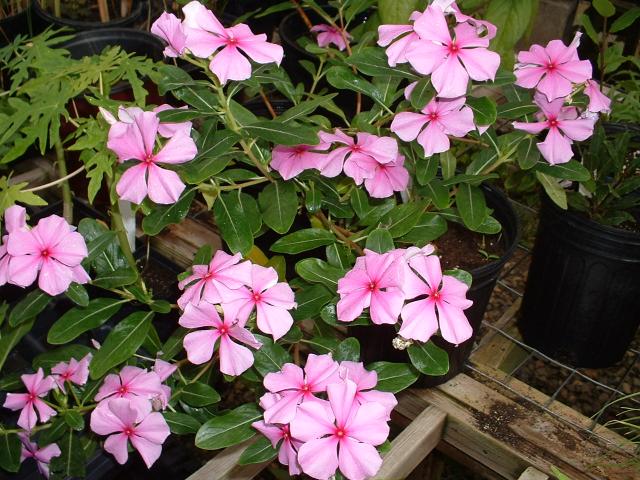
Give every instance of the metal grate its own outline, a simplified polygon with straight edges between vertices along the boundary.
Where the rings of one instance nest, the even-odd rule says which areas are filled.
[[[480,369],[473,359],[473,353],[465,368],[477,376],[499,385],[513,394],[589,436],[593,436],[613,448],[619,447],[612,440],[596,433],[595,429],[608,415],[613,417],[613,406],[607,406],[613,401],[632,392],[623,392],[622,387],[630,376],[640,371],[640,351],[632,346],[627,352],[625,358],[631,359],[617,378],[613,379],[594,378],[594,370],[575,368],[560,362],[535,349],[506,331],[510,327],[517,316],[517,311],[507,323],[503,325],[483,320],[482,324],[484,335],[479,339],[483,342],[475,346],[474,351],[499,337],[507,340],[513,347],[525,350],[524,359],[508,371],[502,371],[504,375],[499,378]],[[511,382],[527,363],[534,361],[541,362],[547,367],[552,368],[566,376],[557,387],[552,387],[543,403],[544,396],[532,398],[514,387]],[[571,395],[565,394],[571,384],[576,381],[584,383],[604,393],[603,399],[597,407],[595,412],[586,412],[568,402],[560,400]],[[517,298],[523,296],[523,292],[511,281],[516,271],[527,267],[526,263],[530,258],[531,250],[523,245],[518,245],[520,257],[502,273],[497,285]],[[580,425],[557,410],[550,409],[554,402],[560,402],[591,418],[590,426]],[[536,213],[531,208],[514,202],[517,209]],[[631,399],[627,401],[640,409],[640,400]]]

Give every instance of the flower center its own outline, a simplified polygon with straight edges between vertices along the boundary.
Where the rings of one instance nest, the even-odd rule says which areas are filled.
[[[305,394],[310,393],[311,389],[310,385],[309,385],[305,382],[301,387],[301,391],[305,393]]]
[[[50,253],[48,249],[43,249],[41,252],[41,256],[45,258],[48,258],[50,255]]]
[[[152,154],[148,154],[143,161],[145,164],[149,165],[153,163],[153,160],[154,158]]]
[[[214,273],[210,271],[208,271],[203,278],[204,280],[208,280],[212,278],[214,275]]]
[[[258,292],[254,292],[256,293],[253,293],[252,297],[254,301],[254,302],[259,303],[261,300],[261,294]]]
[[[28,397],[29,401],[34,401],[36,399],[36,395],[32,393],[29,393]]]
[[[430,121],[434,121],[438,120],[439,117],[437,112],[431,112],[427,114]]]
[[[557,118],[552,117],[548,119],[548,122],[549,128],[557,128],[559,123],[557,119]]]
[[[126,385],[122,385],[118,390],[117,393],[123,396],[128,393],[128,388]]]
[[[127,437],[131,437],[132,436],[134,432],[132,428],[128,427],[124,429],[123,432]]]
[[[355,144],[351,146],[350,149],[353,152],[359,152],[361,150],[361,146],[356,144]]]
[[[70,372],[65,372],[60,376],[65,380],[66,380],[70,378],[71,374]]]
[[[299,156],[305,153],[306,153],[306,149],[303,146],[299,146],[295,148],[294,153],[297,156]]]
[[[288,425],[287,427],[286,425],[281,428],[283,439],[285,440],[289,439],[290,435]]]
[[[448,46],[448,50],[450,55],[454,55],[458,54],[460,50],[459,46],[454,42],[456,41],[452,41]]]
[[[550,61],[547,65],[546,68],[547,72],[553,72],[556,68],[556,64]]]
[[[222,325],[218,330],[221,335],[225,335],[228,334],[229,330],[229,329],[226,325]]]
[[[439,290],[435,290],[431,292],[431,297],[432,295],[433,299],[437,301],[438,300],[441,298],[441,294]]]
[[[335,435],[340,439],[342,439],[346,434],[344,428],[340,427],[338,427],[335,432]]]
[[[372,282],[369,283],[368,288],[370,292],[374,292],[377,291],[378,287],[377,283],[372,281]]]

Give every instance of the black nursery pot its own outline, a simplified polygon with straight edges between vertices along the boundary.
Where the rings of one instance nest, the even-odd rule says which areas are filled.
[[[32,22],[32,12],[29,7],[16,14],[4,18],[0,20],[0,46],[6,45],[14,40],[18,35],[29,36],[39,33],[40,29]]]
[[[125,28],[132,27],[146,14],[147,6],[147,2],[134,0],[130,14],[127,16],[114,19],[107,22],[74,20],[69,18],[57,17],[42,8],[39,0],[33,0],[31,6],[35,16],[42,25],[43,29],[50,25],[59,28],[66,27],[78,31],[92,31],[97,29],[114,28]]]
[[[518,218],[506,196],[496,188],[483,184],[482,186],[488,206],[494,210],[493,216],[501,223],[506,252],[497,261],[469,271],[472,277],[472,285],[467,294],[467,298],[473,301],[473,305],[464,312],[473,329],[473,334],[471,338],[457,346],[448,343],[438,336],[431,337],[435,344],[446,351],[449,357],[449,370],[446,375],[436,376],[421,375],[415,386],[432,387],[444,383],[463,371],[464,364],[470,355],[490,298],[504,264],[508,261],[516,249],[520,233]],[[379,326],[361,326],[349,327],[349,335],[357,338],[361,345],[361,356],[365,364],[377,361],[410,362],[407,352],[394,349],[391,341],[398,335],[393,325],[381,325]]]
[[[597,368],[610,366],[621,360],[634,337],[640,321],[640,233],[601,225],[577,213],[560,209],[544,196],[539,226],[518,326],[525,342],[549,356],[577,367]]]

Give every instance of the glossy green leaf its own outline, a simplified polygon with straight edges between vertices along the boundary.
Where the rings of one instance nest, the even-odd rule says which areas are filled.
[[[238,461],[238,465],[247,465],[267,462],[273,459],[277,456],[278,452],[272,445],[270,440],[261,435],[258,439],[246,448],[241,455]]]
[[[631,26],[640,16],[640,7],[634,7],[626,11],[611,24],[610,33],[616,33],[625,29]]]
[[[115,232],[109,230],[101,234],[87,243],[87,248],[88,254],[85,261],[93,262],[97,256],[104,252],[111,243],[115,242],[117,237]]]
[[[343,322],[337,319],[337,311],[335,303],[332,302],[327,304],[321,309],[320,314],[320,318],[327,324],[333,326],[340,326],[342,327],[347,326],[372,325],[370,320],[368,314],[364,313],[351,322]]]
[[[242,207],[238,191],[235,192],[223,193],[218,196],[213,207],[216,223],[220,230],[223,238],[233,254],[239,252],[246,255],[253,245],[253,236],[250,222]]]
[[[334,66],[329,68],[326,77],[328,82],[334,87],[338,89],[346,89],[361,93],[380,103],[384,102],[384,96],[381,91],[368,81],[354,74],[352,70],[346,67],[340,66]]]
[[[537,140],[534,136],[529,136],[522,141],[518,146],[516,155],[518,164],[521,169],[526,170],[533,168],[537,164],[540,157],[540,152],[537,146]]]
[[[153,236],[158,234],[168,225],[178,223],[184,219],[189,211],[190,207],[195,195],[195,190],[189,190],[184,192],[176,203],[165,205],[159,205],[154,208],[151,213],[144,218],[142,222],[142,228],[145,234]]]
[[[427,158],[419,158],[416,162],[415,169],[416,167],[416,178],[419,185],[425,185],[436,177],[438,170],[439,162],[439,158],[435,156]]]
[[[79,412],[75,410],[68,410],[63,413],[63,418],[65,422],[68,426],[74,430],[79,431],[84,429],[85,424],[83,416]]]
[[[417,110],[422,110],[427,104],[435,95],[435,91],[433,86],[431,84],[431,77],[424,77],[417,82],[411,92],[410,97],[410,102],[413,108]]]
[[[312,283],[321,283],[333,290],[337,288],[337,281],[344,276],[345,272],[344,270],[334,267],[319,259],[313,258],[307,258],[296,263],[295,268],[297,274],[305,280]]]
[[[268,337],[258,335],[257,338],[263,343],[262,347],[254,352],[254,366],[256,369],[263,377],[269,373],[279,371],[284,364],[291,361],[291,357],[287,351],[280,345],[274,342]]]
[[[392,77],[407,78],[413,80],[420,80],[419,76],[401,64],[394,67],[390,67],[384,50],[372,47],[368,47],[354,53],[346,59],[347,63],[356,67],[358,71],[370,76],[379,77]]]
[[[85,356],[93,350],[87,346],[79,344],[71,344],[65,346],[44,352],[36,356],[33,360],[32,364],[34,369],[42,368],[49,369],[60,362],[69,362],[70,359],[73,358],[79,361]]]
[[[187,385],[183,388],[180,397],[181,400],[194,407],[202,407],[213,404],[218,403],[221,399],[220,395],[210,386],[201,382],[195,382]]]
[[[334,359],[339,362],[342,361],[351,361],[356,362],[360,361],[360,344],[358,340],[353,337],[349,337],[342,341],[339,344],[334,355]]]
[[[184,413],[178,412],[164,411],[163,415],[170,429],[171,433],[181,435],[195,434],[201,426],[201,423],[190,415]]]
[[[112,368],[129,359],[137,351],[144,341],[150,326],[154,313],[150,312],[140,311],[131,314],[117,324],[107,337],[101,347],[95,354],[90,364],[90,374],[92,379],[100,378]]]
[[[65,294],[71,301],[77,305],[82,307],[86,307],[89,303],[90,298],[87,291],[84,286],[74,282],[70,284],[70,285]]]
[[[474,123],[477,125],[486,126],[495,123],[497,116],[497,109],[496,104],[490,97],[467,97],[466,104],[472,109],[474,116]]]
[[[540,163],[536,166],[536,170],[542,172],[547,175],[566,180],[570,180],[583,182],[591,179],[591,173],[583,165],[572,158],[569,162],[560,164],[552,165],[545,163]]]
[[[15,328],[6,328],[2,330],[2,334],[0,337],[0,371],[2,371],[3,366],[8,356],[14,348],[27,333],[30,332],[35,320],[30,320],[21,324]]]
[[[294,146],[303,144],[308,145],[315,145],[319,142],[317,129],[311,127],[299,126],[294,126],[277,121],[272,120],[268,121],[259,121],[243,127],[243,131],[252,137],[257,137],[268,141],[278,145]]]
[[[9,316],[8,322],[10,326],[15,327],[35,317],[44,310],[51,300],[52,297],[39,289],[36,289],[28,294],[13,307]]]
[[[305,119],[310,114],[316,110],[317,108],[329,103],[338,94],[336,93],[322,96],[309,100],[303,101],[287,110],[282,114],[278,116],[278,121],[279,121],[285,124],[292,121],[301,120]]]
[[[335,242],[336,239],[333,233],[325,229],[313,228],[309,228],[296,231],[281,238],[274,243],[271,247],[271,251],[281,253],[295,254],[314,249],[323,246],[329,245]]]
[[[488,216],[488,212],[485,199],[482,190],[478,187],[464,183],[459,185],[456,197],[456,204],[459,213],[464,223],[469,229],[473,230],[477,229]]]
[[[76,338],[83,333],[87,331],[98,327],[107,321],[117,312],[127,300],[121,300],[109,298],[98,298],[90,301],[88,307],[75,307],[69,310],[53,324],[48,333],[47,341],[52,344],[64,344]]]
[[[400,242],[412,244],[418,247],[422,247],[443,235],[447,230],[447,221],[439,215],[431,212],[425,212],[420,217],[415,226],[406,234],[398,239]]]
[[[392,237],[388,230],[381,228],[379,228],[374,230],[369,234],[367,238],[365,247],[370,250],[380,253],[384,253],[388,251],[393,250],[395,245]]]
[[[20,469],[22,444],[16,433],[6,433],[0,429],[0,468],[9,472],[15,473]]]
[[[456,172],[456,168],[457,160],[451,151],[447,151],[439,154],[442,176],[443,180],[448,180],[454,176]]]
[[[600,15],[606,18],[613,16],[616,12],[616,9],[613,3],[609,0],[592,0],[592,5]]]
[[[294,320],[312,319],[318,316],[322,308],[333,298],[334,294],[321,284],[316,284],[307,286],[301,290],[297,290],[295,298],[297,303],[297,308],[291,312]]]
[[[378,381],[375,390],[397,393],[409,387],[418,379],[419,375],[417,371],[408,364],[404,363],[396,363],[382,361],[367,365],[367,369],[376,371],[378,376]]]
[[[562,209],[567,209],[567,196],[564,188],[560,185],[558,180],[540,171],[535,171],[538,180],[551,200]]]
[[[407,349],[412,365],[419,371],[424,374],[434,376],[445,375],[449,369],[449,359],[446,351],[436,346],[431,340],[425,343],[415,343]]]
[[[138,279],[138,273],[130,267],[123,267],[115,270],[109,271],[102,273],[97,277],[92,280],[92,283],[97,286],[105,288],[115,288],[132,284]]]
[[[288,232],[293,223],[297,213],[297,209],[298,199],[294,183],[277,181],[266,186],[259,194],[258,201],[263,217],[263,222],[273,230],[280,234],[284,234]]]
[[[252,423],[262,418],[263,412],[254,404],[245,404],[233,410],[209,420],[201,426],[196,435],[195,439],[195,443],[198,448],[209,450],[214,450],[227,447],[238,444],[250,438],[255,435],[256,430],[251,427]]]
[[[396,238],[406,234],[416,225],[424,209],[424,204],[420,203],[409,203],[396,206],[381,219],[381,228],[386,228],[389,234],[394,238]]]
[[[58,478],[81,477],[85,477],[85,468],[86,458],[84,450],[80,441],[80,437],[71,430],[70,430],[57,442],[62,454],[57,457],[52,458],[50,465],[50,469],[53,477]]]

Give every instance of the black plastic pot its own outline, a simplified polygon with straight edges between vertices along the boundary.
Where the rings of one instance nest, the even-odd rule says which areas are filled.
[[[0,46],[6,45],[14,40],[18,35],[29,36],[33,35],[42,31],[32,21],[32,12],[30,8],[28,8],[14,15],[6,17],[0,20]]]
[[[74,59],[80,59],[86,56],[90,56],[99,54],[106,48],[112,46],[119,46],[126,52],[148,57],[156,61],[162,60],[164,47],[162,43],[158,38],[151,34],[143,31],[129,28],[103,28],[99,30],[79,32],[74,38],[61,44],[60,47],[68,50]]]
[[[45,27],[51,25],[57,28],[67,27],[77,31],[90,31],[98,29],[111,28],[125,28],[132,27],[146,14],[147,6],[147,2],[143,1],[134,0],[130,14],[127,17],[117,18],[107,22],[93,21],[84,21],[65,18],[56,16],[43,9],[38,0],[32,0],[32,9],[34,14]]]
[[[601,225],[572,211],[563,211],[544,196],[539,226],[519,321],[519,328],[526,343],[552,357],[576,367],[608,367],[622,359],[640,323],[640,233]]]
[[[504,253],[499,260],[469,271],[473,278],[472,285],[466,296],[474,303],[465,313],[473,329],[472,337],[458,346],[450,344],[437,335],[432,338],[436,345],[447,351],[449,358],[449,372],[441,376],[421,376],[416,384],[417,386],[428,387],[439,385],[454,377],[463,370],[464,364],[470,355],[490,298],[503,266],[513,254],[517,246],[520,232],[518,218],[507,198],[502,192],[491,186],[482,184],[488,206],[494,210],[493,214],[502,226],[502,232],[506,248]],[[357,337],[360,343],[362,360],[367,364],[376,361],[409,362],[408,353],[393,348],[392,341],[397,335],[395,327],[391,325],[349,327],[349,335]]]

